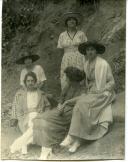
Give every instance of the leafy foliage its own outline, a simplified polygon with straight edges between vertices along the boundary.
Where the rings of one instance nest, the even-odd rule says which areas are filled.
[[[2,38],[3,44],[3,50],[8,47],[9,41],[16,36],[16,33],[19,32],[23,33],[26,31],[30,31],[33,25],[37,25],[36,24],[38,21],[39,16],[41,9],[42,11],[43,6],[41,6],[45,3],[42,4],[41,2],[43,1],[39,0],[38,1],[34,0],[30,0],[32,1],[27,0],[23,1],[24,0],[13,0],[15,1],[8,0],[4,0],[3,5],[3,25],[2,23],[3,30],[3,34]]]

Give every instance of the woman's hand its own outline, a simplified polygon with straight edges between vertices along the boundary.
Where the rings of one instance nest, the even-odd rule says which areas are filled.
[[[91,94],[100,94],[104,92],[105,90],[106,89],[103,89],[99,90],[92,90],[87,93]]]
[[[73,106],[75,103],[76,105],[76,103],[79,99],[81,97],[78,96],[73,98],[69,100],[68,100],[63,103],[63,107],[68,106],[66,105]]]
[[[69,100],[65,101],[62,105],[62,107],[64,107],[70,103],[70,101]]]
[[[59,111],[61,111],[63,108],[62,104],[58,104],[57,109]]]
[[[111,95],[112,94],[108,91],[104,91],[103,95],[107,97]]]
[[[64,106],[62,104],[58,104],[57,109],[59,111],[59,115],[62,115],[64,110]]]

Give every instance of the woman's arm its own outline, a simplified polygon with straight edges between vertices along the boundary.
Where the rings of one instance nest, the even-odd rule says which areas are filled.
[[[67,105],[73,106],[77,101],[79,98],[80,97],[76,97],[74,98],[73,98],[64,102],[63,104],[59,103],[61,104],[58,104],[57,109],[59,111],[59,115],[62,115],[65,107]]]
[[[80,96],[76,97],[75,97],[69,100],[65,101],[63,105],[75,105],[75,103],[79,100]]]
[[[12,106],[11,118],[10,122],[10,126],[13,127],[17,125],[18,121],[17,116],[17,112],[16,108],[18,100],[18,95],[16,94],[13,101]]]
[[[58,49],[62,49],[63,47],[63,34],[62,32],[59,36],[57,47]]]
[[[91,94],[99,94],[103,93],[107,91],[112,92],[114,90],[115,84],[114,78],[112,73],[111,68],[108,63],[107,65],[106,69],[107,67],[106,76],[106,81],[105,85],[102,89],[98,90],[97,89],[91,90],[87,93]]]
[[[20,77],[20,86],[24,88],[25,87],[24,82],[25,74],[25,70],[24,68],[21,72]]]
[[[87,37],[85,33],[83,32],[81,32],[81,43],[86,42],[87,42]]]
[[[74,43],[73,41],[73,45],[76,45],[77,46],[82,43],[87,42],[87,37],[84,32],[80,31],[79,30],[79,34],[78,37]]]
[[[57,48],[57,52],[60,54],[63,54],[64,52],[63,39],[63,37],[61,33],[58,40]]]
[[[104,91],[113,91],[115,87],[115,83],[114,79],[110,65],[108,64],[107,72],[106,81],[106,85],[104,89]]]
[[[62,104],[58,104],[58,107],[57,108],[59,112],[59,114],[63,114],[64,109],[66,105],[73,106],[76,104],[76,103],[84,93],[81,94],[81,95],[73,98],[66,101]]]
[[[75,105],[77,101],[81,98],[81,96],[86,94],[87,91],[85,87],[84,86],[80,86],[79,88],[79,92],[80,92],[78,95],[78,96],[72,98],[64,102],[64,104]]]
[[[62,105],[65,100],[65,98],[69,90],[70,86],[69,82],[68,84],[66,84],[61,93],[59,101],[60,105],[61,103]]]

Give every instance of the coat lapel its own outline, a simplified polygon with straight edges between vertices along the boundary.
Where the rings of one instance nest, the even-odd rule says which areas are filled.
[[[28,111],[27,104],[27,90],[25,90],[24,93],[23,98],[23,102],[21,103],[23,107],[24,113]]]
[[[38,103],[37,108],[38,108],[41,102],[42,98],[42,93],[39,89],[37,90],[38,96]],[[42,106],[43,106],[43,105],[42,104]]]
[[[98,90],[100,90],[105,87],[106,81],[107,69],[107,65],[105,60],[99,57],[96,58],[95,70],[95,74],[96,86]]]

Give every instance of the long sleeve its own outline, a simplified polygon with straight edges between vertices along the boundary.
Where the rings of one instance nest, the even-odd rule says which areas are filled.
[[[17,119],[21,116],[23,116],[26,110],[26,105],[27,107],[26,103],[26,100],[23,100],[26,98],[23,96],[27,95],[25,94],[26,92],[24,90],[20,89],[17,91],[12,104],[12,114],[11,115],[12,119]]]
[[[17,111],[16,113],[17,109],[18,97],[18,95],[16,94],[13,101],[12,105],[12,109],[11,118],[13,119],[17,119]]]
[[[81,32],[81,43],[86,42],[87,42],[87,37],[84,32]]]
[[[70,85],[68,83],[64,88],[62,92],[61,91],[61,95],[59,101],[61,104],[65,101],[65,98],[70,88]]]
[[[44,92],[40,92],[41,98],[41,100],[40,101],[37,109],[39,113],[40,112],[41,114],[41,112],[45,112],[47,110],[51,108],[51,106],[47,98],[45,93]]]
[[[46,78],[43,68],[41,66],[37,65],[37,71],[38,77],[37,75],[38,81],[38,82],[42,82],[46,80]]]
[[[21,72],[20,79],[20,85],[23,86],[24,86],[24,79],[26,74],[24,68]]]
[[[110,65],[108,63],[107,72],[106,83],[105,90],[112,91],[113,90],[115,86],[115,82],[114,79]]]
[[[78,45],[85,42],[87,42],[87,38],[84,32],[80,31],[79,30],[75,37],[74,42],[73,40],[72,45],[76,46],[80,46]]]
[[[57,49],[58,48],[63,48],[62,41],[62,34],[60,34],[58,41]]]

